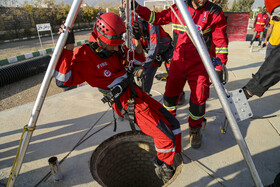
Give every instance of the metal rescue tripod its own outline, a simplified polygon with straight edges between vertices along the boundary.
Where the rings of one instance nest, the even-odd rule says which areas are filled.
[[[27,149],[34,129],[35,129],[38,118],[49,87],[54,71],[55,64],[56,64],[60,56],[66,41],[68,34],[67,28],[72,28],[73,25],[79,10],[82,3],[82,0],[74,0],[66,20],[65,23],[65,27],[64,32],[60,34],[60,35],[53,54],[49,64],[41,86],[34,105],[28,125],[25,127],[26,131],[24,131],[23,138],[19,146],[18,152],[15,159],[10,175],[9,180],[7,186],[13,186],[18,175]]]
[[[225,112],[226,117],[230,125],[237,143],[245,160],[254,182],[257,187],[263,186],[250,154],[249,150],[243,138],[232,111],[230,105],[230,101],[227,97],[225,90],[220,82],[212,64],[209,54],[201,36],[196,27],[188,10],[186,5],[183,0],[175,0],[177,6],[189,31],[191,37],[193,42],[196,47],[206,69],[210,77],[218,96],[223,108]]]
[[[257,187],[263,186],[254,164],[247,146],[242,136],[234,115],[231,108],[230,104],[230,100],[227,96],[225,90],[220,82],[212,64],[209,54],[200,34],[197,29],[187,9],[186,5],[183,0],[175,0],[176,3],[183,17],[185,23],[190,33],[190,36],[199,53],[209,75],[215,88],[221,103],[238,145],[245,160],[248,168],[255,183]],[[60,56],[68,35],[67,28],[72,28],[73,25],[82,2],[82,0],[74,0],[69,13],[66,20],[64,32],[60,35],[56,46],[44,78],[33,108],[29,122],[25,129],[22,140],[20,143],[18,151],[12,168],[7,186],[13,186],[18,175],[26,152],[33,132],[36,126],[37,121],[51,80],[54,72],[54,67],[58,60]],[[127,19],[131,16],[128,15],[130,2],[129,0],[126,0],[126,17]],[[236,105],[235,107],[237,112],[241,109]],[[232,101],[236,98],[232,97]],[[127,32],[128,36],[131,33]]]

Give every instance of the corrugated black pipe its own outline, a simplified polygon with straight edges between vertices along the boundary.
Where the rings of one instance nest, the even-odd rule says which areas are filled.
[[[0,87],[9,84],[20,80],[34,75],[42,72],[46,71],[47,68],[51,58],[51,56],[48,55],[34,58],[20,62],[15,63],[0,67]]]

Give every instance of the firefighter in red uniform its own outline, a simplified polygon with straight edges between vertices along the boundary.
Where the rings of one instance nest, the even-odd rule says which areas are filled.
[[[147,54],[145,63],[143,65],[144,69],[145,67],[145,71],[146,77],[144,83],[144,91],[148,92],[149,94],[153,83],[153,79],[158,68],[159,67],[161,66],[162,62],[168,63],[167,64],[165,64],[167,71],[169,68],[168,60],[171,59],[173,52],[173,43],[172,39],[169,35],[169,34],[164,31],[162,27],[158,25],[154,25],[150,24],[144,20],[140,19],[139,20],[140,26],[142,33],[141,43],[143,48]]]
[[[156,25],[162,25],[172,22],[174,31],[173,35],[176,46],[171,63],[164,96],[164,105],[175,117],[176,113],[176,109],[180,94],[182,91],[187,80],[191,90],[190,101],[189,116],[190,136],[190,140],[192,148],[199,148],[201,145],[201,140],[200,129],[205,121],[204,117],[205,113],[205,103],[209,96],[209,88],[210,84],[209,77],[200,57],[195,47],[185,31],[185,25],[181,25],[171,8],[157,13],[151,11],[147,8],[140,5],[136,1],[135,10],[144,20]],[[227,61],[228,49],[228,41],[226,31],[227,23],[222,9],[217,5],[207,0],[188,0],[186,3],[191,16],[197,26],[201,31],[211,56],[219,58],[224,65]],[[183,20],[179,10],[175,3],[172,7],[181,20]],[[219,77],[222,75],[222,65],[215,67]]]
[[[113,13],[103,13],[96,21],[88,43],[76,48],[73,53],[74,46],[73,42],[67,43],[57,64],[55,70],[55,74],[57,81],[57,85],[61,87],[65,86],[70,87],[81,83],[86,82],[93,87],[97,87],[104,95],[103,102],[109,102],[113,107],[117,114],[122,117],[126,117],[135,122],[144,133],[154,138],[155,147],[157,152],[157,156],[153,160],[156,166],[156,172],[166,183],[173,175],[175,170],[172,166],[175,154],[181,152],[181,134],[180,125],[177,119],[173,116],[159,103],[148,95],[133,83],[133,74],[126,69],[123,62],[127,56],[128,48],[123,43],[122,35],[125,31],[125,25],[122,19],[117,15]],[[140,37],[139,26],[135,25],[133,29],[136,41],[135,58],[138,61],[144,62],[145,58],[139,41]],[[132,58],[132,52],[129,52],[130,58]],[[133,116],[131,116],[131,105],[132,109]]]
[[[153,80],[157,70],[161,65],[164,61],[165,68],[168,73],[170,66],[170,62],[173,55],[174,46],[173,41],[169,34],[166,32],[164,30],[160,25],[154,25],[150,23],[149,23],[142,19],[138,19],[139,26],[142,33],[141,43],[144,50],[147,54],[145,64],[144,62],[143,66],[145,70],[144,89],[145,92],[150,93],[153,84]],[[184,104],[185,100],[185,94],[186,93],[182,92],[178,105],[180,105]]]
[[[142,37],[140,39],[143,49],[147,53],[146,60],[142,67],[144,68],[144,75],[141,85],[144,91],[150,95],[150,92],[153,84],[153,80],[155,76],[157,69],[162,65],[163,61],[167,72],[169,71],[171,59],[173,55],[174,48],[174,44],[172,39],[168,33],[164,31],[164,29],[159,25],[154,25],[142,19],[138,19],[138,15],[136,16],[131,12],[132,25],[135,19],[139,25]],[[184,104],[185,100],[185,94],[186,93],[182,92],[178,105]],[[162,73],[163,76],[167,77],[168,73]],[[125,7],[125,1],[123,1],[124,9]],[[125,19],[125,16],[122,17]],[[165,77],[160,77],[163,78]]]
[[[259,33],[259,42],[258,46],[261,47],[261,45],[263,38],[265,27],[267,27],[269,23],[269,17],[266,13],[265,7],[264,6],[262,13],[259,13],[256,18],[254,22],[254,34],[252,39],[250,43],[250,47],[251,47],[256,38],[256,37]]]

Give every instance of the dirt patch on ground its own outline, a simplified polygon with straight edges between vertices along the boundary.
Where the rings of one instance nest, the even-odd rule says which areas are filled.
[[[0,87],[0,111],[2,111],[8,109],[25,104],[30,102],[34,102],[36,99],[42,83],[44,76],[45,73],[41,73],[36,75],[19,81],[2,87]],[[50,96],[59,93],[63,92],[63,89],[60,88],[56,86],[55,79],[53,78],[50,84],[47,94],[47,96]]]

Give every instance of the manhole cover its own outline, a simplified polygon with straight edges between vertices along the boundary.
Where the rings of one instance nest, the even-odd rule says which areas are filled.
[[[152,162],[152,158],[157,154],[154,147],[153,139],[139,131],[130,131],[128,132],[120,133],[106,140],[96,148],[91,158],[90,165],[91,172],[93,177],[101,186],[116,187],[147,187],[147,186],[151,187],[162,186],[163,182],[157,177],[154,170],[155,168]],[[166,185],[170,184],[174,179],[181,171],[182,161],[182,155],[176,154],[174,162],[174,166],[177,167],[176,172],[173,177]]]

